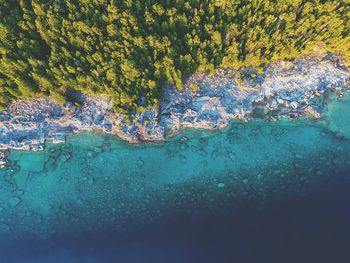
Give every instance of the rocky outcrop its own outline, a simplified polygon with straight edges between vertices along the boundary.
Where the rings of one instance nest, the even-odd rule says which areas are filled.
[[[7,160],[7,152],[3,151],[5,152],[0,152],[0,169],[5,167],[8,161]]]
[[[267,66],[263,73],[253,78],[248,77],[240,87],[236,83],[235,70],[219,70],[212,76],[202,73],[194,74],[185,80],[184,90],[180,92],[173,85],[166,85],[158,109],[152,109],[141,113],[137,113],[133,122],[129,123],[113,111],[113,104],[109,97],[77,94],[83,106],[77,107],[67,102],[63,107],[49,97],[26,100],[19,100],[13,103],[7,110],[0,113],[0,149],[42,150],[46,139],[52,139],[55,143],[64,142],[66,135],[86,130],[92,130],[96,129],[115,134],[129,142],[160,141],[179,132],[182,128],[220,129],[228,125],[232,119],[238,119],[244,121],[250,121],[258,118],[273,121],[283,118],[296,119],[307,115],[318,119],[327,102],[330,93],[336,93],[340,95],[346,90],[350,81],[350,73],[340,61],[329,55],[323,58],[317,57],[311,57],[298,60],[292,63],[280,62]],[[191,88],[193,84],[198,84],[199,90],[194,92]],[[254,69],[248,69],[247,73],[253,73]]]

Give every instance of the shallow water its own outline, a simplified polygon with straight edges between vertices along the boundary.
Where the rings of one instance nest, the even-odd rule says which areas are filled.
[[[220,262],[245,262],[263,258],[295,262],[305,259],[310,261],[329,258],[332,262],[340,262],[346,257],[350,240],[350,211],[349,207],[350,195],[350,96],[346,95],[343,99],[331,104],[319,123],[281,121],[277,123],[256,122],[245,124],[237,122],[225,130],[214,132],[187,130],[175,138],[161,144],[131,145],[108,135],[86,133],[70,136],[65,144],[57,145],[47,142],[45,151],[40,153],[12,151],[9,157],[10,165],[0,171],[0,262]]]

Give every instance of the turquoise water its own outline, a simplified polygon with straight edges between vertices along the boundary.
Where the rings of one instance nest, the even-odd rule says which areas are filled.
[[[77,248],[76,244],[90,241],[98,243],[111,239],[115,245],[113,249],[105,247],[103,255],[112,254],[123,262],[140,262],[136,255],[139,250],[155,262],[185,262],[184,257],[200,255],[198,243],[189,238],[178,242],[170,237],[179,233],[185,233],[201,225],[206,226],[196,230],[203,234],[210,227],[221,231],[219,223],[209,223],[220,219],[240,220],[240,211],[254,208],[254,211],[265,211],[280,201],[342,191],[349,192],[350,164],[350,95],[332,104],[320,122],[290,122],[286,120],[275,123],[258,122],[250,123],[235,122],[225,130],[214,132],[187,130],[180,135],[160,144],[131,145],[116,138],[98,133],[84,133],[68,137],[65,144],[54,145],[48,141],[44,152],[32,152],[12,151],[9,157],[10,164],[0,172],[0,255],[7,260],[1,262],[118,262],[110,260],[99,261],[101,250],[93,252],[89,249]],[[152,243],[157,244],[153,247],[143,245]],[[19,247],[23,253],[18,255]],[[85,247],[96,247],[90,244]]]

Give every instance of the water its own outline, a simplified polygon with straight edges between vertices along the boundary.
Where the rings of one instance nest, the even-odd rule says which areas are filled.
[[[245,124],[236,122],[225,130],[214,132],[187,130],[177,137],[161,144],[131,145],[107,135],[86,133],[70,136],[65,144],[57,145],[47,142],[46,150],[40,153],[12,151],[9,157],[11,165],[0,171],[0,262],[170,262],[249,262],[254,261],[305,262],[325,261],[332,262],[347,262],[350,240],[350,211],[349,207],[350,195],[350,95],[346,97],[332,104],[319,122],[297,122],[281,121],[277,123],[256,122]]]

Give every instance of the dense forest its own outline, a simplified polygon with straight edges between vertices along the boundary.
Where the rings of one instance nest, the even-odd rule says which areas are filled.
[[[61,101],[65,100],[69,90],[80,90],[85,92],[109,94],[114,100],[118,111],[128,112],[132,109],[141,110],[156,105],[164,82],[174,83],[178,89],[183,89],[182,78],[190,74],[199,71],[213,72],[218,67],[231,67],[242,69],[247,66],[253,66],[261,70],[268,62],[283,59],[291,59],[318,50],[329,51],[343,56],[346,61],[350,62],[350,1],[344,0],[171,0],[0,0],[0,108],[5,108],[8,103],[16,98],[26,98],[41,95],[50,95]]]

